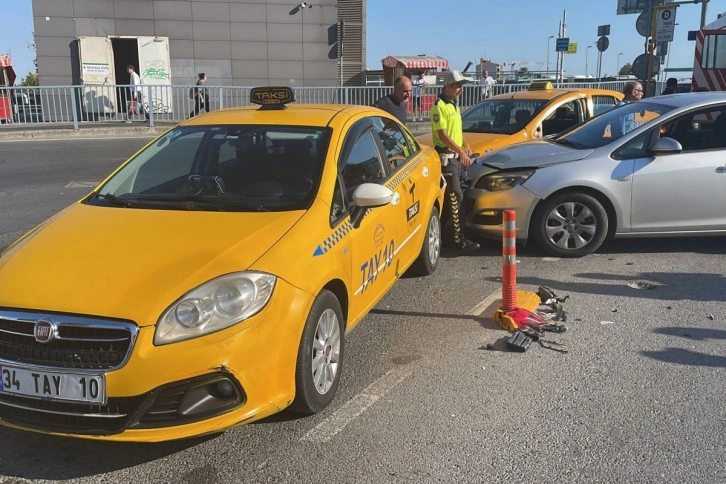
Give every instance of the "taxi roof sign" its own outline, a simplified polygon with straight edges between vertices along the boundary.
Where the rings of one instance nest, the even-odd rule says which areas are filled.
[[[549,81],[540,80],[538,81],[533,81],[530,86],[528,90],[553,90],[554,88],[553,84]]]
[[[261,105],[261,109],[285,109],[285,104],[292,102],[294,102],[294,94],[292,88],[281,86],[274,86],[270,87],[256,87],[251,90],[250,95],[250,103]]]

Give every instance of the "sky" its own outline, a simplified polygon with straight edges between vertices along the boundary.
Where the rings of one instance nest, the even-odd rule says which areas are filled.
[[[366,64],[369,69],[381,69],[381,60],[389,55],[438,55],[448,60],[452,69],[463,69],[469,61],[476,62],[483,57],[497,63],[517,62],[514,69],[544,70],[549,56],[550,70],[555,68],[555,39],[548,40],[550,35],[557,36],[559,24],[566,11],[566,37],[578,45],[578,53],[565,55],[565,75],[584,75],[587,63],[588,74],[595,74],[597,61],[597,26],[610,24],[609,48],[602,54],[602,75],[614,75],[619,65],[630,63],[644,51],[644,38],[637,33],[635,26],[638,14],[616,15],[618,0],[367,0]],[[0,53],[11,53],[19,80],[33,70],[34,53],[28,46],[32,43],[33,21],[31,0],[0,0],[3,22],[0,32]],[[678,6],[674,36],[665,68],[691,68],[693,62],[694,42],[686,40],[688,31],[700,28],[701,4],[687,4]],[[718,13],[726,13],[726,0],[711,0],[708,4],[706,23],[716,20]],[[673,73],[673,77],[688,77],[688,73]],[[277,0],[294,4],[298,0]]]

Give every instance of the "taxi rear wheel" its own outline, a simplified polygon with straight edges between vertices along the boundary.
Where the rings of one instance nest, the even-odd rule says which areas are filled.
[[[333,293],[324,289],[316,298],[306,321],[299,347],[296,366],[296,395],[290,409],[295,412],[305,414],[315,414],[327,407],[332,400],[339,386],[344,350],[344,321],[340,303]]]
[[[441,246],[441,225],[438,211],[435,206],[432,210],[420,254],[412,266],[411,270],[414,275],[430,275],[436,270],[440,256]]]

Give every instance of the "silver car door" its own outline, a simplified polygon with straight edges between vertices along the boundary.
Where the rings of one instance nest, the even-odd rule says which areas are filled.
[[[686,231],[703,231],[726,230],[726,134],[719,132],[717,119],[721,112],[710,110],[691,113],[661,126],[661,135],[671,137],[682,143],[683,151],[675,154],[665,154],[636,160],[633,182],[631,216],[632,232],[651,233]]]

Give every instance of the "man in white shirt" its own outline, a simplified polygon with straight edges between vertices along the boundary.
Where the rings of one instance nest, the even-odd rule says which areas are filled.
[[[126,123],[132,123],[131,119],[132,115],[138,113],[138,114],[145,113],[146,120],[149,120],[148,112],[145,112],[143,104],[143,99],[141,83],[139,75],[135,72],[135,68],[132,64],[127,66],[127,71],[130,77],[129,84],[129,97],[127,109],[127,116]]]
[[[492,95],[492,90],[493,86],[496,82],[489,74],[487,70],[484,70],[482,74],[481,80],[482,92],[482,98],[485,99]]]

